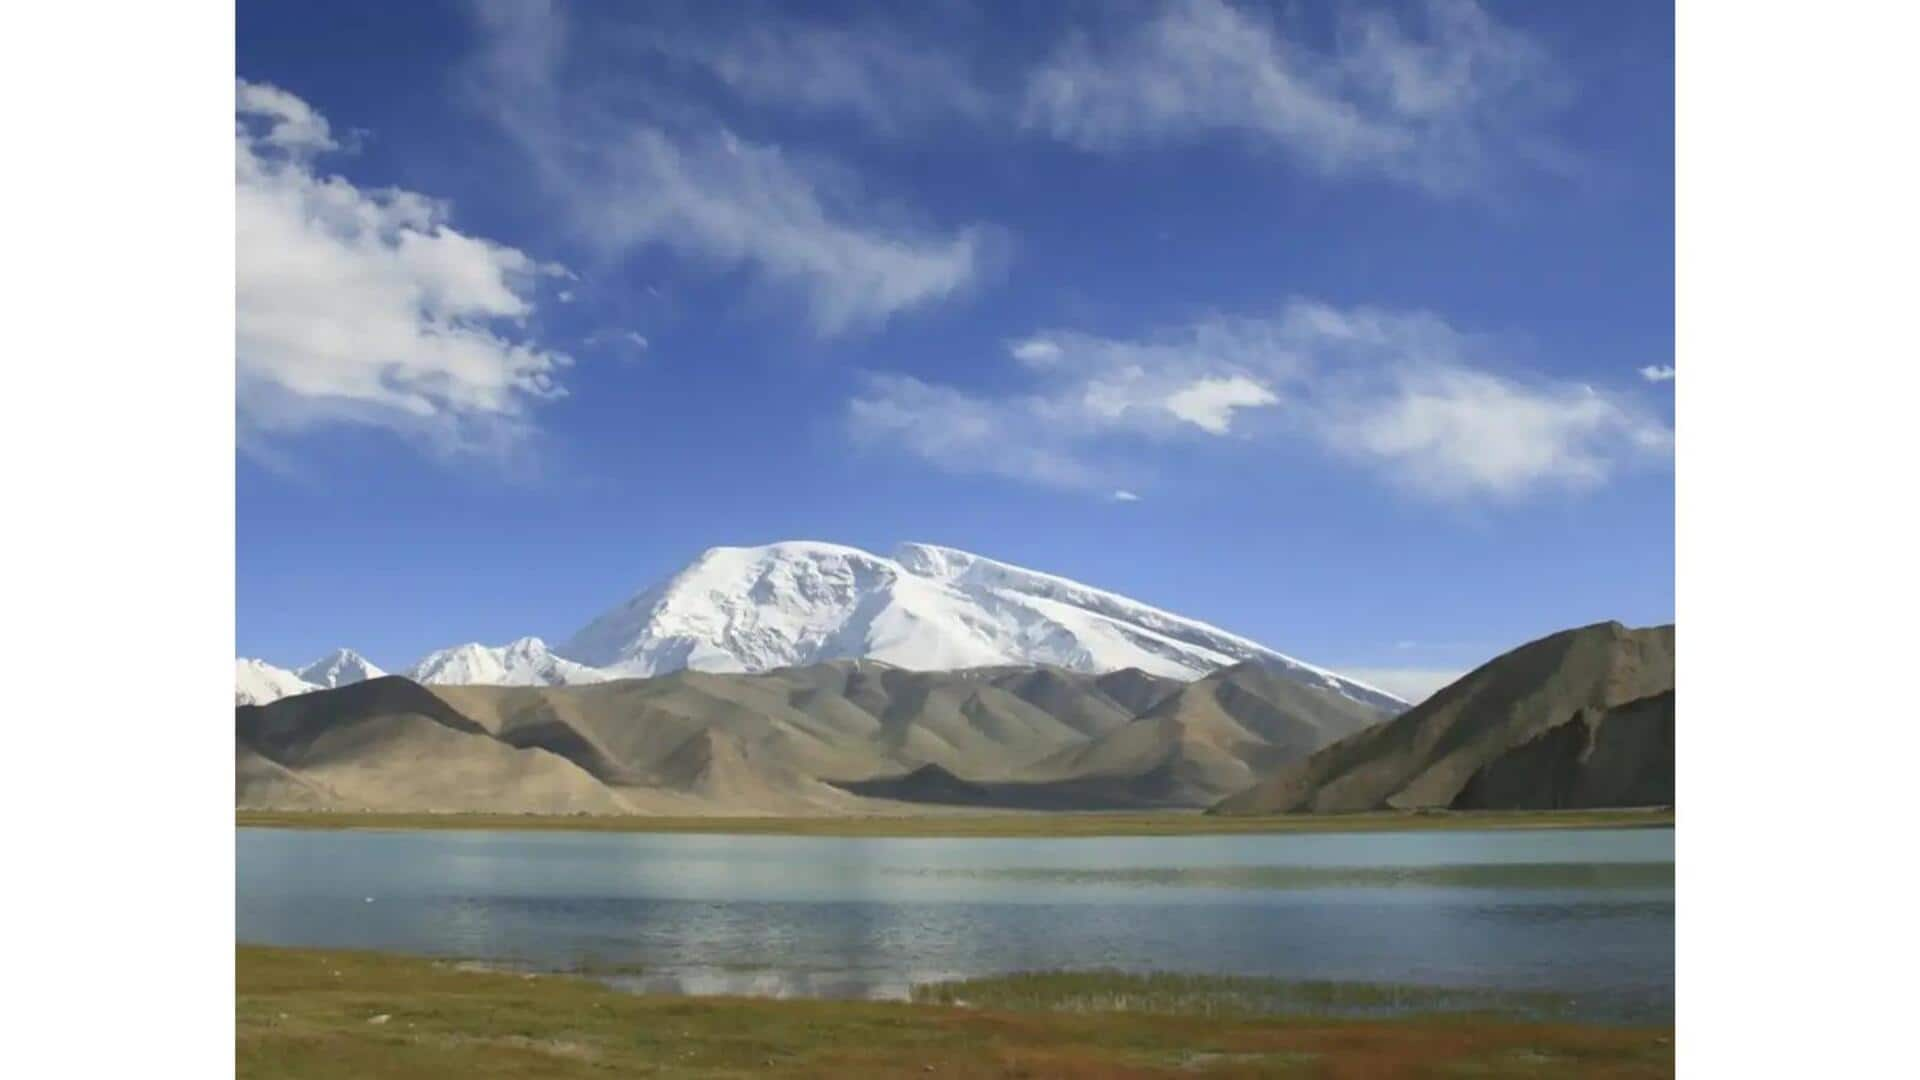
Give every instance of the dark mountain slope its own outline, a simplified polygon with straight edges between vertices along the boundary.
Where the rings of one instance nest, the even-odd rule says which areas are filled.
[[[1478,770],[1451,804],[1453,809],[1582,809],[1604,807],[1667,806],[1675,803],[1674,693],[1669,691],[1608,709],[1586,709],[1488,762]]]
[[[1633,629],[1611,622],[1558,633],[1528,644],[1492,660],[1391,721],[1353,734],[1292,764],[1214,807],[1217,813],[1343,812],[1383,809],[1445,808],[1453,805],[1477,773],[1497,759],[1586,710],[1605,711],[1674,689],[1675,637],[1673,626]],[[1504,768],[1478,790],[1511,790],[1511,773]]]

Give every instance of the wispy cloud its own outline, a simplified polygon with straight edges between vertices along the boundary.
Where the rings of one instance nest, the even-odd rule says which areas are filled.
[[[1656,383],[1674,381],[1676,373],[1674,366],[1670,365],[1650,365],[1639,368],[1639,373],[1646,381]]]
[[[1140,501],[1140,496],[1135,492],[1125,489],[1116,489],[1109,496],[1110,501],[1122,503],[1128,503]]]
[[[1399,369],[1373,385],[1330,394],[1312,422],[1316,435],[1334,451],[1383,469],[1408,490],[1444,497],[1517,496],[1548,487],[1586,488],[1606,480],[1622,455],[1666,449],[1669,437],[1665,427],[1584,384],[1521,382],[1499,375],[1453,366]]]
[[[1373,668],[1342,666],[1342,673],[1399,697],[1413,705],[1418,705],[1440,689],[1455,681],[1466,673],[1466,669],[1420,668]]]
[[[967,57],[952,45],[911,34],[900,21],[865,20],[856,25],[828,25],[769,10],[735,33],[717,33],[711,28],[659,27],[637,37],[642,46],[675,62],[697,66],[738,97],[761,108],[847,114],[878,135],[892,136],[920,130],[951,119],[986,124],[1006,106],[975,72]]]
[[[849,402],[847,417],[850,435],[861,445],[902,450],[951,472],[994,475],[1056,488],[1091,490],[1110,486],[1105,469],[1080,453],[1080,440],[1094,433],[1074,408],[1035,394],[993,399],[897,374],[870,374],[864,378],[862,391]]]
[[[1366,468],[1408,493],[1437,500],[1516,499],[1550,489],[1579,489],[1602,483],[1623,465],[1670,455],[1671,431],[1627,398],[1582,383],[1507,375],[1476,355],[1490,346],[1429,315],[1295,301],[1271,318],[1212,317],[1139,340],[1112,339],[1058,330],[1033,336],[1012,349],[1029,379],[1024,390],[991,396],[899,377],[873,376],[850,405],[849,420],[858,440],[896,445],[945,470],[996,474],[1067,488],[1108,490],[1127,478],[1107,452],[1115,448],[1234,437],[1268,446],[1303,445]]]
[[[655,246],[716,267],[747,266],[765,281],[802,297],[816,331],[829,335],[876,324],[901,312],[956,295],[974,279],[982,262],[983,231],[977,226],[946,231],[902,224],[904,213],[874,214],[874,198],[841,170],[741,138],[722,127],[681,123],[666,109],[615,108],[588,85],[567,79],[567,25],[559,12],[525,4],[476,6],[487,45],[478,72],[479,95],[498,121],[532,158],[544,185],[573,224],[574,235],[608,258]]]
[[[584,344],[590,346],[611,347],[629,358],[637,357],[650,349],[651,345],[650,339],[638,331],[623,329],[610,329],[593,332],[584,339]]]
[[[1331,48],[1317,48],[1260,14],[1224,0],[1169,0],[1152,17],[1108,34],[1078,33],[1033,74],[1025,92],[1025,124],[1089,149],[1106,151],[1228,133],[1280,149],[1324,174],[1375,173],[1451,195],[1482,181],[1493,159],[1505,153],[1540,158],[1545,144],[1533,130],[1533,116],[1565,96],[1564,82],[1537,41],[1496,21],[1473,0],[1426,0],[1409,19],[1378,9],[1344,9]]]
[[[1325,176],[1380,175],[1446,195],[1483,185],[1503,164],[1558,165],[1564,156],[1544,135],[1544,115],[1568,99],[1570,83],[1540,42],[1494,18],[1474,0],[1338,5],[1328,32],[1311,21],[1234,0],[1154,0],[1085,9],[1035,61],[979,56],[968,20],[921,7],[912,16],[825,21],[774,9],[727,33],[708,24],[663,22],[624,35],[644,51],[640,64],[692,68],[752,108],[848,117],[881,139],[949,132],[958,123],[975,132],[1059,139],[1094,151],[1111,152],[1229,134],[1280,151]]]
[[[241,81],[236,91],[236,367],[242,444],[272,434],[332,423],[373,425],[415,434],[448,452],[506,450],[526,432],[531,405],[562,394],[554,376],[569,362],[566,356],[533,340],[524,330],[546,267],[515,248],[459,232],[448,223],[448,206],[416,192],[365,188],[319,170],[318,159],[341,149],[324,116],[293,94],[269,85]]]

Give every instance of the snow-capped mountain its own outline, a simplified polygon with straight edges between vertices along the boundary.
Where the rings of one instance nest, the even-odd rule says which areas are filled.
[[[525,637],[498,648],[469,643],[431,653],[406,673],[408,678],[423,684],[534,686],[572,685],[604,681],[614,676],[554,655],[540,638]]]
[[[531,686],[572,685],[604,681],[614,676],[554,655],[539,638],[527,637],[496,648],[472,642],[431,653],[403,674],[422,684]],[[296,673],[255,659],[237,660],[236,704],[264,704],[286,696],[347,685],[388,674],[349,648],[340,648]]]
[[[759,547],[711,548],[688,567],[589,623],[559,651],[612,677],[650,675],[683,668],[713,671],[760,671],[845,658],[870,658],[919,671],[1038,662],[1091,673],[1129,668],[1187,679],[1243,661],[1256,660],[1289,677],[1398,713],[1407,703],[1378,689],[1278,653],[1244,637],[1089,586],[945,547],[905,543],[891,559],[837,544],[787,541]]]
[[[1374,687],[1290,657],[1232,633],[1090,586],[949,548],[905,543],[889,558],[842,545],[795,541],[755,547],[713,547],[680,572],[594,620],[557,651],[532,636],[495,648],[473,642],[434,652],[404,673],[418,683],[446,685],[574,685],[688,669],[721,672],[754,672],[840,659],[872,659],[919,671],[1039,663],[1092,673],[1132,668],[1187,680],[1244,661],[1256,661],[1289,678],[1398,713],[1407,703]],[[350,649],[339,649],[295,673],[257,660],[237,660],[236,703],[261,704],[289,695],[362,681],[385,673]]]
[[[296,673],[267,663],[263,660],[248,658],[236,658],[235,705],[263,705],[281,698],[311,691],[320,688],[303,679]]]
[[[383,676],[387,673],[351,649],[338,648],[295,673],[302,680],[317,687],[334,688]]]

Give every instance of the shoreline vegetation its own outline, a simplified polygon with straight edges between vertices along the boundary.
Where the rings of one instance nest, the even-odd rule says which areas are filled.
[[[1294,1075],[1372,1077],[1443,1074],[1662,1077],[1673,1075],[1673,1028],[1513,1018],[1502,1001],[1453,1001],[1448,990],[1095,972],[1053,972],[930,984],[911,1003],[632,995],[586,977],[478,970],[452,961],[370,952],[238,946],[236,950],[237,1075],[315,1080],[368,1077],[657,1075],[662,1076],[1083,1076]],[[1417,1011],[1388,1017],[1341,1015],[1380,1006]]]
[[[539,831],[874,837],[1059,837],[1275,834],[1449,830],[1602,828],[1672,828],[1676,822],[1673,807],[1558,811],[1441,811],[1298,814],[1224,817],[1192,812],[1092,812],[954,813],[845,817],[704,817],[294,811],[237,810],[236,827],[302,829]]]
[[[1439,987],[1420,984],[1294,980],[1264,977],[1096,969],[1036,971],[913,984],[911,1001],[1027,1012],[1126,1013],[1169,1016],[1372,1018],[1469,1014],[1535,1020],[1583,1020],[1574,1010],[1579,1002],[1574,995],[1540,991]]]

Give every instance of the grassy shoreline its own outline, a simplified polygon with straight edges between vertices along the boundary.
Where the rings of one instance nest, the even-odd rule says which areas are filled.
[[[1512,829],[1615,828],[1672,828],[1675,820],[1673,808],[1560,811],[1391,812],[1320,815],[1217,817],[1191,812],[1040,812],[800,818],[760,817],[555,816],[513,814],[237,811],[236,826],[245,828],[409,830],[487,830],[875,837],[1064,837],[1210,835]]]
[[[911,1001],[1033,1012],[1111,1013],[1250,1018],[1352,1018],[1434,1017],[1446,1014],[1584,1023],[1596,1022],[1600,1017],[1580,1011],[1581,997],[1565,992],[1434,986],[1429,984],[1285,979],[1271,977],[1157,972],[1140,973],[1111,969],[1030,971],[914,984]],[[1663,1018],[1657,1009],[1635,1014],[1641,1026]],[[1626,1027],[1622,1013],[1609,1016],[1606,1022]]]
[[[1165,1077],[1192,1075],[1374,1077],[1442,1075],[1664,1077],[1674,1074],[1672,1029],[1523,1021],[1484,1015],[1413,1016],[1387,1019],[1166,1013],[1024,1006],[1010,997],[983,1008],[975,1005],[679,997],[625,994],[584,978],[461,970],[444,961],[376,953],[239,946],[236,951],[236,1059],[238,1076],[320,1080],[340,1078],[654,1076],[1002,1076]]]

